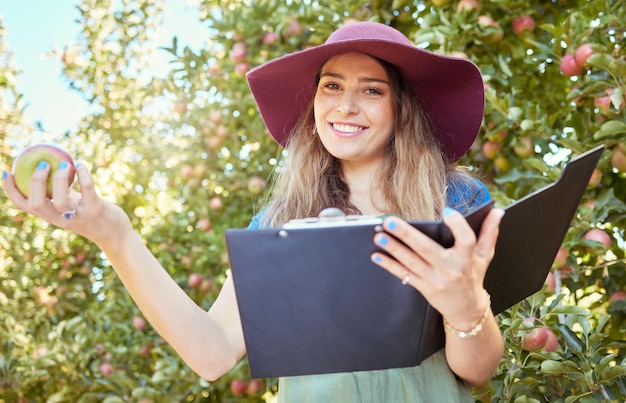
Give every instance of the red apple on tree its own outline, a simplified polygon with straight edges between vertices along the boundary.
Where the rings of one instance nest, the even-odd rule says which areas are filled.
[[[494,165],[498,171],[499,172],[505,172],[509,171],[512,167],[512,163],[509,161],[507,157],[503,155],[499,155],[494,161]]]
[[[573,76],[580,75],[583,70],[576,62],[574,54],[569,53],[564,55],[560,64],[560,69],[563,74],[567,76]]]
[[[621,147],[615,147],[612,153],[611,162],[614,168],[621,172],[626,172],[626,154],[622,149]]]
[[[556,289],[556,280],[554,272],[550,271],[547,276],[545,282],[546,289],[551,292],[554,292]]]
[[[618,290],[611,294],[611,295],[609,298],[609,302],[612,302],[626,300],[626,291],[620,290]]]
[[[110,363],[106,362],[101,364],[100,364],[98,368],[103,377],[108,377],[112,375],[114,371],[114,367]]]
[[[526,158],[532,155],[534,151],[534,145],[532,139],[529,137],[521,137],[517,142],[514,147],[514,152],[518,157],[522,158]]]
[[[230,59],[234,62],[237,63],[242,62],[246,59],[247,55],[247,44],[244,42],[236,42],[233,46],[229,54]]]
[[[279,36],[278,35],[276,32],[270,31],[268,32],[266,32],[263,37],[262,43],[266,45],[272,45],[277,41]]]
[[[543,347],[543,350],[547,352],[554,352],[558,349],[559,345],[558,339],[555,333],[550,329],[546,327],[545,330],[547,337],[547,339]]]
[[[611,239],[610,235],[606,232],[597,228],[593,228],[587,231],[583,237],[583,240],[596,242],[601,244],[607,249],[611,247]]]
[[[485,28],[487,33],[483,38],[483,42],[490,44],[498,42],[502,40],[504,34],[502,29],[500,25],[496,22],[490,16],[484,15],[478,16],[478,24],[481,28]]]
[[[593,171],[588,183],[587,188],[590,189],[597,187],[600,183],[602,179],[602,172],[599,168],[595,167]]]
[[[541,349],[546,343],[548,337],[547,326],[538,326],[526,331],[522,335],[522,348],[527,351],[535,351]],[[535,318],[525,318],[523,321],[522,328],[535,325]]]
[[[196,288],[200,285],[202,281],[202,276],[198,273],[191,273],[189,276],[187,281],[188,287],[192,288]]]
[[[286,37],[291,38],[289,37],[297,36],[301,35],[303,32],[303,28],[301,24],[297,22],[292,22],[294,23],[291,23],[287,30]]]
[[[222,203],[221,198],[217,196],[213,196],[210,200],[209,204],[209,208],[214,211],[218,211],[219,210],[222,208]]]
[[[222,114],[220,110],[211,110],[209,114],[209,119],[211,122],[212,123],[216,125],[220,123],[222,118]]]
[[[50,167],[50,173],[47,184],[47,197],[52,198],[52,177],[58,170],[62,162],[65,162],[70,172],[68,180],[69,186],[73,183],[75,175],[75,165],[71,156],[64,150],[57,146],[50,144],[37,144],[27,148],[19,154],[13,164],[12,171],[17,189],[27,198],[30,194],[30,183],[32,175],[42,161],[46,162]]]
[[[210,278],[206,278],[202,279],[198,287],[198,289],[202,292],[208,292],[212,289],[213,285],[213,280]]]
[[[256,378],[249,381],[246,391],[248,395],[252,396],[256,395],[263,390],[264,386],[264,382],[260,379],[256,379]]]
[[[555,257],[555,259],[552,266],[554,268],[560,268],[566,265],[567,263],[567,259],[569,255],[569,251],[563,246],[560,246]]]
[[[475,9],[479,10],[481,7],[480,3],[476,0],[460,0],[457,4],[456,11],[460,13],[461,12],[468,12]]]
[[[247,387],[247,382],[243,379],[235,379],[230,382],[230,388],[232,392],[235,396],[242,396],[246,393]]]
[[[488,159],[493,160],[497,157],[502,147],[502,144],[498,142],[490,140],[488,140],[483,143],[482,148],[482,152],[484,156]]]
[[[534,18],[528,15],[524,15],[519,17],[514,18],[512,22],[512,29],[514,33],[518,36],[528,32],[532,32],[534,30],[535,24]]]
[[[209,219],[203,218],[201,218],[196,224],[196,228],[206,232],[210,231],[212,229],[212,225]]]
[[[132,319],[132,326],[136,329],[143,332],[145,330],[146,326],[145,320],[140,316],[134,316]]]
[[[265,186],[265,182],[264,179],[259,176],[255,175],[249,179],[247,186],[249,191],[252,193],[256,193],[260,192],[263,187]]]
[[[613,88],[609,88],[605,90],[605,92],[610,99],[611,103],[615,108],[617,112],[617,113],[621,113],[624,108],[626,103],[623,97],[619,95],[615,94],[615,89]]]
[[[234,73],[238,76],[243,77],[249,71],[251,67],[249,63],[241,62],[243,63],[237,63],[234,68]]]
[[[139,356],[143,357],[147,357],[150,355],[152,347],[150,344],[145,344],[143,345],[142,345],[138,353]]]
[[[609,115],[612,114],[611,109],[611,101],[610,96],[606,95],[608,96],[602,96],[594,98],[594,105],[600,112],[601,113],[605,115]]]
[[[581,67],[585,66],[590,56],[594,53],[592,45],[588,43],[586,43],[579,46],[574,53],[574,57],[577,64]]]

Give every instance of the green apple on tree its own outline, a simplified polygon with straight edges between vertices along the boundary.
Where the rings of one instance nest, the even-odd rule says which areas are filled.
[[[52,178],[54,174],[59,168],[62,161],[66,162],[70,171],[68,182],[69,186],[73,183],[75,176],[75,165],[72,158],[68,152],[57,146],[52,144],[37,144],[27,148],[20,153],[14,162],[12,169],[16,186],[21,193],[27,198],[30,194],[30,183],[32,175],[42,161],[48,163],[51,169],[47,185],[47,197],[52,198]]]

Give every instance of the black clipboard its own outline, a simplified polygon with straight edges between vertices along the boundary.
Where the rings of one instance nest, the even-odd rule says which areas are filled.
[[[377,249],[372,240],[377,224],[356,225],[292,229],[226,230],[225,235],[252,377],[274,377],[385,369],[415,366],[443,347],[445,342],[441,316],[419,293],[370,261],[370,254]],[[492,297],[492,310],[497,314],[541,289],[604,147],[600,146],[573,159],[568,163],[558,181],[539,190],[508,206],[500,227],[495,256],[487,271],[485,285]],[[443,245],[451,245],[451,234],[442,222],[413,222],[415,226]],[[487,203],[465,215],[476,234],[492,205]]]

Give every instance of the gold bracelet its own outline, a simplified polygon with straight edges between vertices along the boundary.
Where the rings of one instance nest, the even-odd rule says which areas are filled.
[[[443,320],[444,328],[446,332],[450,332],[456,335],[461,338],[466,338],[474,336],[478,334],[483,328],[483,326],[489,314],[491,303],[491,298],[488,292],[485,291],[487,298],[487,306],[480,321],[471,329],[468,331],[461,331],[456,329],[449,324],[444,317]]]

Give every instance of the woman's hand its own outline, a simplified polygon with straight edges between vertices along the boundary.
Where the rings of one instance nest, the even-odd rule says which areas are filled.
[[[46,195],[47,180],[50,174],[50,166],[42,161],[31,177],[30,194],[28,198],[22,195],[16,187],[12,173],[6,173],[3,186],[6,193],[9,198],[17,208],[41,218],[57,226],[77,233],[99,244],[122,238],[124,231],[132,230],[129,219],[120,208],[104,201],[97,195],[92,178],[85,166],[81,164],[77,164],[76,171],[81,192],[77,192],[68,185],[70,172],[67,167],[59,169],[53,176],[53,196],[50,200]]]
[[[482,286],[488,266],[494,255],[500,220],[503,214],[502,209],[492,209],[484,220],[478,239],[467,222],[461,214],[451,209],[445,209],[443,220],[450,229],[455,239],[454,247],[445,248],[401,219],[390,217],[385,220],[383,225],[386,232],[377,233],[374,238],[375,243],[389,254],[373,253],[372,260],[408,285],[417,289],[443,316],[454,328],[464,330],[470,329],[482,318],[488,303]]]
[[[453,372],[470,385],[480,385],[491,377],[503,354],[504,343],[483,288],[486,271],[494,255],[503,209],[492,209],[484,220],[478,239],[461,213],[446,208],[443,219],[455,238],[454,246],[446,249],[404,221],[393,217],[387,218],[383,224],[386,231],[375,235],[374,241],[389,254],[373,253],[372,260],[408,285],[416,288],[443,317],[452,328],[457,330],[456,334],[448,333],[445,344],[446,359]],[[467,333],[472,330],[473,337],[460,337],[459,331]]]

